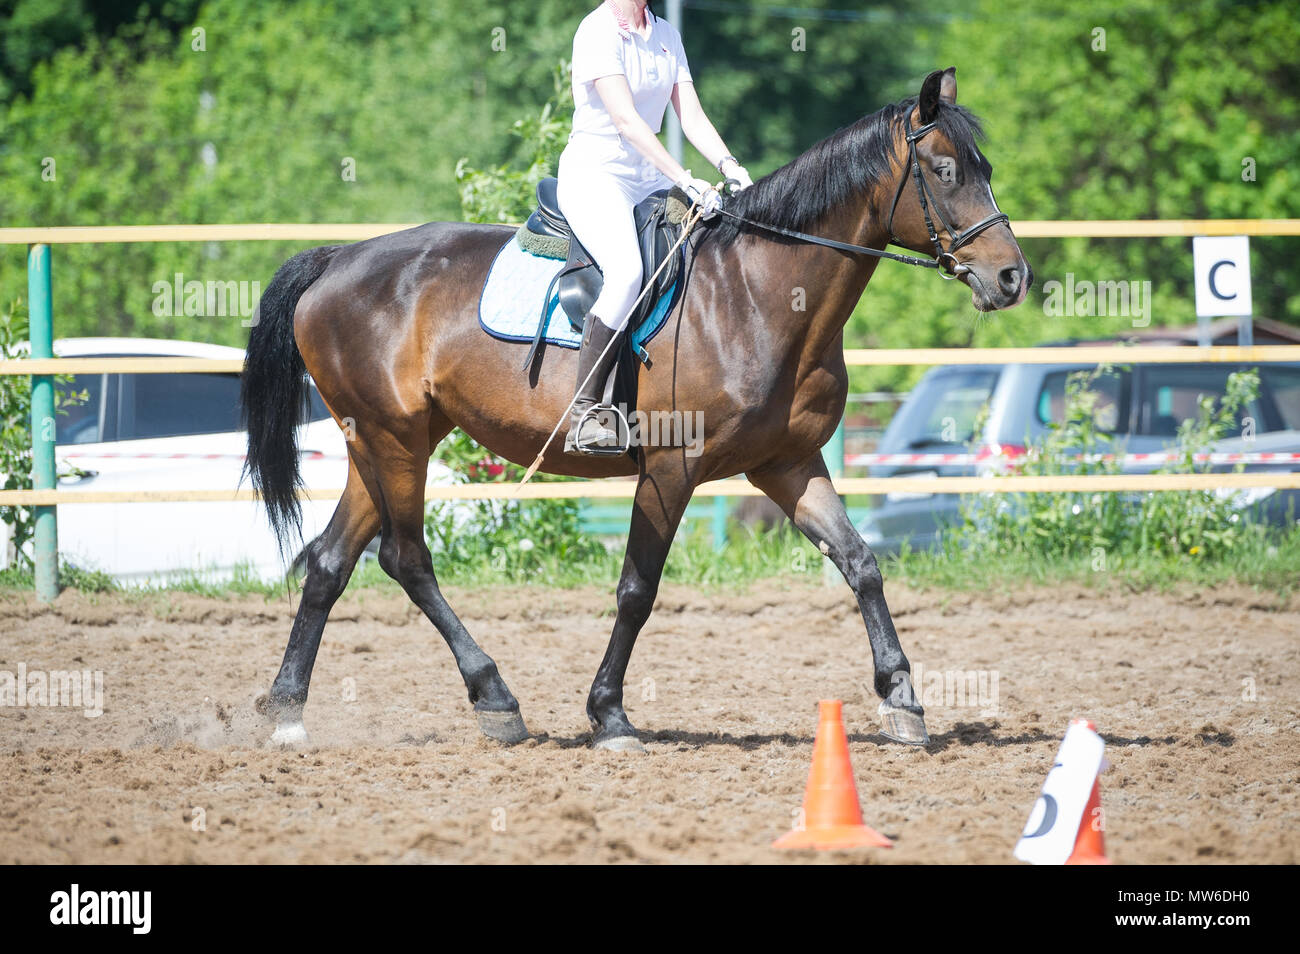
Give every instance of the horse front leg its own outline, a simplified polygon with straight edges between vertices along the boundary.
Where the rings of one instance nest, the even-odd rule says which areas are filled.
[[[855,594],[865,624],[874,659],[874,688],[881,701],[878,711],[885,737],[908,744],[925,745],[930,741],[924,723],[924,711],[912,689],[910,665],[900,645],[883,592],[883,580],[876,558],[852,523],[832,483],[820,452],[797,464],[766,467],[747,475],[751,482],[776,502],[808,539],[833,561]]]
[[[692,494],[693,486],[682,472],[679,464],[675,474],[656,474],[643,467],[635,497],[624,564],[617,589],[617,614],[610,641],[589,693],[587,713],[593,732],[592,744],[596,748],[620,751],[645,751],[623,708],[623,684],[628,664],[638,635],[651,614],[665,562],[677,528]]]

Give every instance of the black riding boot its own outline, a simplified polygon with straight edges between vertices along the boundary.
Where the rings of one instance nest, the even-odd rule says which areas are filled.
[[[586,414],[600,399],[610,370],[617,358],[617,348],[611,348],[601,361],[601,356],[616,334],[593,313],[587,313],[584,322],[584,333],[578,356],[577,393],[573,406],[565,446],[565,453],[583,456],[617,453],[620,446],[618,433],[603,425],[596,415]]]

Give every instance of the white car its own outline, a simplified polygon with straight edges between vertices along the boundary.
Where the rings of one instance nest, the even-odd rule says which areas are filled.
[[[240,484],[247,438],[240,421],[238,373],[107,373],[75,375],[67,390],[86,393],[89,400],[58,415],[56,456],[60,475],[75,467],[87,476],[60,478],[59,489],[106,491],[236,489]],[[87,569],[103,570],[121,582],[159,584],[184,576],[226,580],[242,567],[263,580],[281,576],[286,572],[260,503],[234,500],[227,502],[153,502],[68,504],[58,506],[58,547],[61,559]],[[302,476],[307,490],[341,488],[347,479],[346,440],[311,384],[307,420],[298,433]],[[54,351],[60,357],[161,356],[243,360],[242,349],[182,341],[127,338],[81,338],[56,341]],[[337,504],[336,499],[303,501],[303,539],[307,542],[324,529]],[[450,472],[431,464],[431,480],[449,482]],[[9,551],[0,547],[0,562]]]

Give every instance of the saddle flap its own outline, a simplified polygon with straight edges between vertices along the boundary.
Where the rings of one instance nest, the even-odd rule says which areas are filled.
[[[565,264],[556,279],[560,304],[575,331],[581,332],[584,320],[603,287],[603,276],[594,258],[574,235],[559,206],[557,177],[546,177],[539,181],[536,189],[537,207],[525,224],[526,230],[534,234],[568,241]],[[651,194],[633,208],[633,218],[643,265],[643,287],[659,268],[680,234],[681,211],[684,207],[680,193],[674,188],[661,190]],[[648,314],[657,298],[673,286],[678,274],[680,262],[679,257],[660,273],[651,295],[646,295],[627,324],[632,328]]]
[[[550,218],[564,223],[564,217],[560,210],[558,199],[558,179],[554,177],[544,177],[538,183],[536,191],[539,212]]]

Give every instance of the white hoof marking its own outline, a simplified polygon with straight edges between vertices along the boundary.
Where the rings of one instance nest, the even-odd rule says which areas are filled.
[[[271,743],[278,745],[287,745],[302,744],[308,742],[309,736],[302,721],[278,724],[271,738]]]

